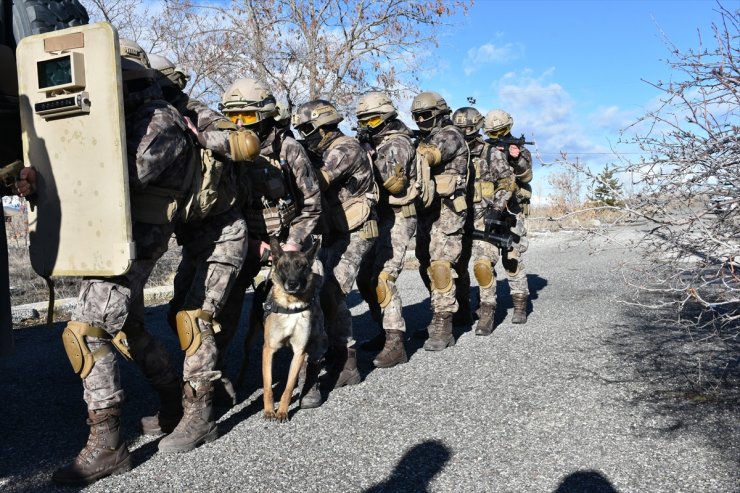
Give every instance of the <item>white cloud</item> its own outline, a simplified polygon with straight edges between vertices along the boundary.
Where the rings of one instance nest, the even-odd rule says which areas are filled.
[[[490,42],[475,48],[471,48],[468,52],[464,62],[464,70],[466,75],[470,75],[475,72],[483,65],[495,63],[506,63],[517,59],[521,57],[525,47],[520,43],[507,43],[499,45]]]

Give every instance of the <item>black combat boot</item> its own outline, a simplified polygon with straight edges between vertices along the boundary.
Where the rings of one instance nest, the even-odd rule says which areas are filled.
[[[496,305],[494,304],[480,304],[478,311],[478,321],[475,332],[476,335],[487,336],[491,334],[495,328],[495,319],[494,321]]]
[[[522,324],[526,323],[527,319],[527,314],[528,294],[513,294],[512,297],[513,305],[514,309],[512,317],[512,323],[517,324]]]
[[[424,349],[428,351],[441,351],[450,346],[454,346],[456,342],[452,333],[452,318],[453,314],[450,312],[435,312],[428,328],[429,338],[424,344]]]
[[[212,400],[214,391],[212,382],[201,383],[196,391],[190,383],[184,383],[182,402],[184,410],[184,415],[172,433],[162,439],[159,444],[159,450],[164,453],[187,452],[194,449],[202,444],[210,442],[217,438],[217,431]]]
[[[183,415],[182,394],[182,382],[176,382],[176,384],[170,387],[157,390],[160,400],[160,406],[159,411],[156,415],[143,417],[140,424],[143,433],[149,435],[154,435],[162,433],[170,434],[180,421]]]
[[[330,356],[331,366],[328,371],[329,377],[329,382],[333,382],[332,388],[338,388],[349,385],[355,385],[361,383],[361,376],[357,367],[356,350],[345,346],[331,346],[329,350]]]
[[[131,464],[128,450],[120,435],[120,409],[118,405],[109,408],[88,411],[89,416],[87,423],[90,427],[90,434],[86,445],[72,463],[54,472],[52,480],[57,483],[65,485],[80,486],[88,485],[101,478],[118,473],[130,470]]]
[[[299,401],[299,405],[300,409],[307,409],[316,408],[320,406],[322,402],[322,397],[319,385],[319,374],[322,366],[318,363],[306,362],[302,367],[299,377],[299,382],[303,382],[300,386],[301,389]]]
[[[404,345],[405,333],[398,330],[387,330],[383,349],[373,361],[373,364],[378,368],[389,368],[399,364],[406,363],[408,360]]]

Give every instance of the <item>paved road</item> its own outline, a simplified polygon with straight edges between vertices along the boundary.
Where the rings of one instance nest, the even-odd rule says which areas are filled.
[[[510,324],[511,304],[505,282],[500,285],[499,328],[488,338],[476,337],[469,328],[458,328],[458,345],[440,353],[424,352],[418,339],[410,342],[410,363],[389,370],[372,370],[372,354],[362,354],[363,384],[333,391],[320,409],[295,412],[288,424],[262,421],[258,347],[252,354],[253,370],[240,395],[240,404],[219,419],[220,439],[189,454],[167,456],[157,453],[157,441],[140,437],[135,428],[138,417],[156,410],[157,400],[132,365],[123,362],[123,384],[127,392],[124,426],[136,466],[131,472],[97,482],[87,491],[417,492],[738,491],[740,483],[738,405],[730,389],[731,399],[686,393],[684,379],[671,376],[686,370],[671,354],[686,345],[680,335],[667,332],[616,300],[626,295],[618,269],[625,252],[612,248],[593,255],[590,247],[564,234],[535,237],[527,260],[534,308],[526,326]],[[61,326],[27,328],[17,333],[17,356],[0,361],[0,453],[0,492],[55,491],[49,480],[52,471],[73,458],[87,437],[79,379],[71,373],[60,340]],[[405,272],[399,280],[410,332],[424,327],[431,317],[423,286],[414,270]],[[163,323],[164,308],[154,306],[147,315],[151,326],[178,358],[176,342]],[[356,332],[361,338],[373,332],[366,308],[355,293],[351,297]],[[242,349],[235,346],[230,353],[231,372],[237,371]],[[280,354],[278,375],[286,375],[289,352]]]

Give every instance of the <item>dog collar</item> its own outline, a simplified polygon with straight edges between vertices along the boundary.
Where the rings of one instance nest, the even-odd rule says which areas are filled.
[[[286,308],[275,303],[273,299],[267,299],[263,304],[263,308],[265,313],[269,312],[283,314],[295,314],[303,312],[309,310],[310,306],[308,305],[298,308]]]

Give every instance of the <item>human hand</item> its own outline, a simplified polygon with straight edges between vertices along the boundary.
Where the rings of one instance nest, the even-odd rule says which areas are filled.
[[[518,158],[521,152],[520,148],[516,145],[512,144],[509,147],[509,155],[513,158]]]
[[[15,184],[18,195],[26,197],[34,193],[36,180],[36,172],[34,167],[25,167],[20,170],[19,177]]]

